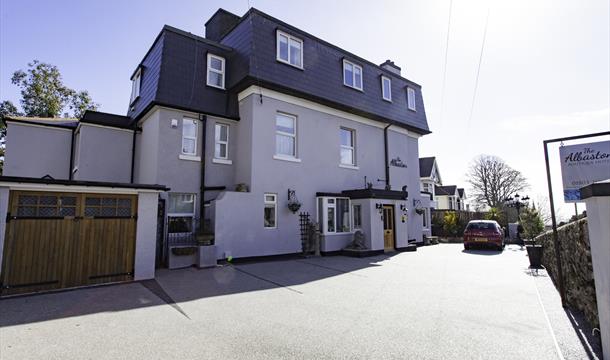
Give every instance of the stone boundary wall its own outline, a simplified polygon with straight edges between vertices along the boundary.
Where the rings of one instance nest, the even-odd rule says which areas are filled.
[[[566,296],[566,300],[569,306],[583,312],[590,325],[599,328],[599,323],[590,247],[587,223],[587,219],[585,218],[558,228],[558,236],[561,247],[561,258]],[[557,287],[557,268],[552,231],[549,231],[535,238],[536,243],[544,246],[542,263]]]

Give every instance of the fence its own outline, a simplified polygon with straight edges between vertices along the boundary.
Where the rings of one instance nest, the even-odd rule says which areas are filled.
[[[442,210],[432,209],[431,213],[432,235],[442,237],[453,237],[454,235],[446,232],[444,228],[444,218],[447,213],[455,213],[457,216],[457,236],[461,236],[468,222],[472,220],[479,220],[484,219],[485,213],[481,212],[476,212],[461,210]]]

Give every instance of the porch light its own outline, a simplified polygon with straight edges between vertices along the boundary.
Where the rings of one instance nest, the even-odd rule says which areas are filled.
[[[295,190],[289,189],[288,190],[288,203],[287,205],[289,209],[292,213],[296,213],[300,208],[301,207],[301,203],[297,199]]]

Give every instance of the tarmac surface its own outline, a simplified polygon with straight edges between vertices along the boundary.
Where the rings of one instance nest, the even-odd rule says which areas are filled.
[[[599,359],[599,346],[578,315],[564,310],[552,282],[543,270],[535,274],[529,268],[525,250],[511,244],[503,251],[464,251],[462,244],[442,244],[419,248],[417,252],[389,254],[366,258],[326,257],[226,265],[210,269],[160,270],[155,280],[0,300],[0,359],[410,359]]]

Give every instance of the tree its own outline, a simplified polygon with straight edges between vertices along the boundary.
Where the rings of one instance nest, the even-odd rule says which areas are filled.
[[[71,110],[71,113],[65,113],[69,116],[78,117],[82,115],[85,110],[94,110],[98,108],[99,104],[94,103],[87,91],[76,91],[67,87],[63,84],[61,74],[56,66],[35,60],[29,64],[26,71],[20,70],[14,71],[11,81],[21,89],[21,98],[20,102],[25,116],[42,117],[57,117],[61,115],[63,110],[67,107]]]
[[[505,225],[505,215],[501,208],[492,207],[485,213],[484,218],[486,220],[493,220],[501,224]]]
[[[473,160],[467,175],[468,181],[471,186],[470,192],[473,198],[478,202],[483,203],[491,208],[496,208],[501,206],[506,198],[516,193],[525,189],[529,186],[525,177],[519,171],[512,168],[508,165],[499,157],[487,155],[482,155]]]
[[[446,213],[445,214],[443,218],[443,230],[448,234],[455,237],[457,234],[459,230],[458,220],[458,216],[456,212],[451,211]]]
[[[531,208],[527,207],[521,212],[520,219],[520,224],[522,225],[525,237],[529,239],[533,239],[544,231],[544,224],[542,219],[534,204]]]
[[[19,112],[16,106],[10,101],[7,100],[0,102],[0,174],[2,174],[5,151],[5,145],[6,129],[4,121],[2,121],[4,117],[11,116],[22,116],[23,114]]]

